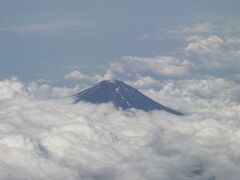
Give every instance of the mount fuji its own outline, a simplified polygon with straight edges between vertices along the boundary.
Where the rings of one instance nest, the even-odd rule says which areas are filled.
[[[148,112],[148,111],[157,110],[162,110],[172,114],[181,116],[183,113],[177,111],[160,104],[146,96],[136,89],[128,85],[121,81],[117,80],[104,80],[89,88],[81,92],[74,95],[73,96],[76,104],[80,101],[91,102],[89,103],[98,104],[112,102],[116,108],[120,108],[124,110],[127,110],[133,108],[142,110]]]

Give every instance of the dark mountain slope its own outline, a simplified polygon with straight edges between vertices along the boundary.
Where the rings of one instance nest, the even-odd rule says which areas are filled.
[[[146,96],[140,92],[136,89],[128,85],[121,81],[116,80],[114,81],[102,81],[91,87],[77,94],[73,95],[75,99],[75,103],[79,102],[80,101],[84,101],[96,104],[111,102],[115,105],[115,107],[124,109],[125,110],[132,108],[140,109],[144,111],[159,110],[163,110],[176,115],[183,115],[182,113],[169,108],[160,104]]]

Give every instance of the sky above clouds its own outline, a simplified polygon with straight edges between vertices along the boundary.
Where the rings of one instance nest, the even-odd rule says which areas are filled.
[[[180,49],[185,47],[185,39],[181,38],[190,34],[199,33],[207,35],[214,35],[218,33],[222,35],[230,35],[234,37],[239,31],[238,20],[239,14],[239,2],[235,0],[228,1],[218,0],[196,2],[190,1],[182,2],[174,0],[168,1],[162,0],[154,1],[135,0],[113,1],[109,0],[99,1],[92,0],[88,1],[63,0],[39,1],[21,0],[23,1],[13,0],[14,1],[1,0],[0,5],[0,55],[1,67],[0,78],[6,78],[12,75],[18,76],[25,81],[29,81],[40,78],[51,78],[57,81],[70,71],[80,70],[86,73],[101,72],[111,63],[119,60],[123,56],[138,56],[143,57],[166,56]],[[226,33],[221,27],[225,27]],[[231,27],[235,25],[235,29]]]
[[[240,122],[240,35],[239,10],[240,2],[236,0],[226,1],[221,0],[201,1],[153,0],[149,1],[139,0],[114,1],[106,0],[101,1],[49,0],[36,1],[30,0],[0,0],[0,179],[49,179],[94,180],[109,179],[153,180],[157,179],[172,180],[238,180],[240,175]],[[73,104],[72,94],[76,93],[95,83],[105,79],[120,79],[162,104],[185,113],[181,118],[164,112],[153,111],[148,113],[133,109],[127,112],[117,110],[110,104],[95,105],[86,103]]]

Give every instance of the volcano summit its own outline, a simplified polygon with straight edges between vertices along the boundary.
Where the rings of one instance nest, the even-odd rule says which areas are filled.
[[[172,114],[179,115],[183,115],[183,113],[177,111],[169,108],[160,104],[146,96],[140,92],[136,89],[128,85],[121,81],[117,80],[111,81],[113,80],[106,80],[100,82],[93,86],[81,92],[74,95],[73,96],[76,104],[80,101],[91,102],[89,103],[98,104],[112,102],[116,108],[121,108],[125,110],[132,108],[139,109],[148,112],[148,111],[157,110],[162,110]]]

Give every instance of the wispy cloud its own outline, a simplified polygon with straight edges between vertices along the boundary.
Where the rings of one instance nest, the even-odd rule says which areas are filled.
[[[8,25],[0,26],[0,32],[17,33],[50,33],[59,32],[65,30],[69,30],[78,29],[83,27],[87,27],[92,25],[92,23],[87,23],[75,22],[71,23],[61,22],[54,22],[54,23],[36,24],[32,24],[16,26],[12,26]]]
[[[158,31],[156,36],[158,39],[167,38],[164,36],[177,38],[181,37],[184,38],[190,35],[209,35],[228,36],[239,36],[240,24],[237,22],[220,23],[217,21],[206,22],[208,21],[204,22],[200,22],[186,25],[186,24],[179,25],[172,27],[160,27],[156,30]]]
[[[161,29],[169,33],[205,33],[212,32],[215,28],[215,27],[212,23],[206,22],[202,23],[198,23],[188,26],[184,25],[178,26],[172,29]]]

